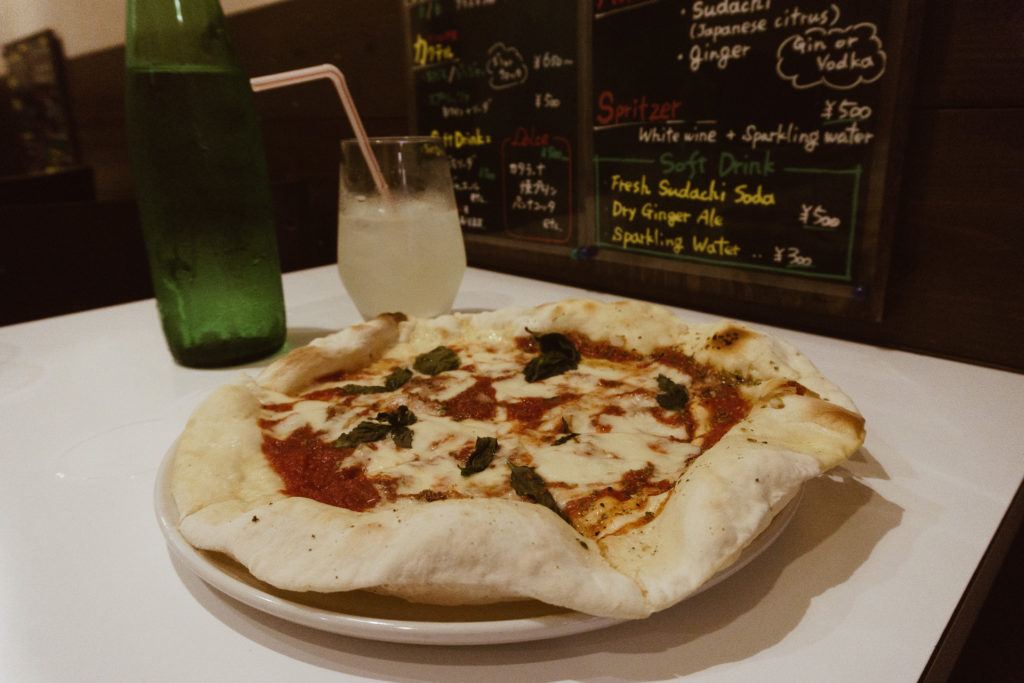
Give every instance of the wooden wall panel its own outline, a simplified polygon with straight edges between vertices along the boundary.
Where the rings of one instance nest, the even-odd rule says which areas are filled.
[[[916,111],[908,153],[890,280],[886,319],[882,326],[884,343],[985,362],[1024,370],[1024,349],[1018,336],[1024,328],[1024,273],[1020,264],[1024,249],[1024,220],[1021,209],[1024,198],[1024,174],[1020,171],[1024,150],[1024,109],[942,109]]]
[[[970,107],[979,108],[1024,107],[1024,60],[1022,56],[1024,5],[1020,0],[928,0],[924,22],[924,39],[921,44],[918,73],[918,85],[915,99],[918,106],[930,108]]]
[[[123,47],[118,47],[74,58],[68,62],[68,84],[72,115],[78,128],[80,145],[84,162],[93,167],[96,178],[97,197],[101,200],[128,201],[133,200],[133,184],[131,180],[125,128],[124,101],[125,77]]]
[[[399,0],[293,0],[230,16],[228,22],[235,47],[244,68],[253,76],[324,63],[336,64],[346,75],[349,87],[364,117],[370,119],[405,118],[407,76],[405,64],[401,14],[405,4]],[[306,100],[307,87],[299,87],[272,94],[264,111],[272,117],[341,117],[335,96],[327,96],[331,89],[327,86],[325,92]]]
[[[68,203],[0,205],[0,232],[3,242],[0,258],[0,325],[73,312],[151,296],[145,251],[133,203]]]

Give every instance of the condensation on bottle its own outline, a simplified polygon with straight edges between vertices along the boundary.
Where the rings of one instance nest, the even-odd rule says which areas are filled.
[[[179,364],[195,367],[216,367],[242,363],[270,355],[282,346],[286,329],[280,269],[266,159],[248,80],[233,53],[218,0],[127,0],[126,105],[129,145],[139,213],[161,322],[170,351]]]

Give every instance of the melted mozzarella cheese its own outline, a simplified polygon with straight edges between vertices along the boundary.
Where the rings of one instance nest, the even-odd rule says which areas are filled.
[[[690,444],[664,441],[664,453],[650,449],[651,436],[633,432],[621,431],[604,434],[599,433],[582,435],[561,445],[532,445],[528,447],[539,474],[547,481],[571,485],[569,489],[559,488],[553,492],[557,500],[560,493],[568,500],[577,495],[618,483],[625,472],[642,470],[649,464],[654,466],[654,478],[675,481],[685,468],[686,461],[699,450]],[[572,491],[573,496],[566,496],[562,491]]]
[[[288,413],[266,411],[265,417],[280,420],[270,430],[280,438],[307,425],[329,442],[366,420],[404,405],[416,414],[411,448],[401,449],[389,438],[358,446],[344,456],[344,466],[361,465],[368,477],[389,477],[398,496],[415,496],[426,491],[447,495],[516,497],[510,481],[510,463],[535,467],[560,507],[625,485],[625,475],[643,473],[650,486],[642,482],[626,493],[586,507],[583,532],[598,536],[616,532],[658,510],[669,494],[665,489],[677,480],[701,449],[687,442],[692,438],[681,420],[667,420],[655,400],[660,374],[685,387],[692,383],[689,375],[649,360],[616,362],[584,357],[577,369],[537,382],[527,382],[522,371],[534,354],[518,348],[514,342],[480,331],[476,339],[448,342],[460,356],[461,368],[427,377],[419,373],[398,391],[340,397],[323,390],[355,382],[356,375],[318,387],[320,400],[297,400]],[[443,325],[427,334],[410,333],[382,359],[358,373],[359,384],[379,386],[394,367],[412,367],[415,355],[455,337]],[[490,378],[495,402],[493,419],[452,419],[443,406],[475,385],[480,377]],[[479,437],[495,437],[500,445],[493,462],[484,471],[463,477],[460,470]],[[268,392],[263,402],[283,404],[294,399]],[[579,436],[556,445],[566,427]],[[509,416],[533,414],[520,423]],[[489,401],[485,391],[479,400]],[[698,409],[692,414],[707,416]]]

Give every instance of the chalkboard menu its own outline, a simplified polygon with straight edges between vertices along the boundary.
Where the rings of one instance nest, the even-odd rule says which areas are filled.
[[[909,96],[907,92],[920,0],[407,0],[416,132],[439,136],[450,153],[470,256],[476,264],[648,296],[679,304],[726,300],[841,315],[880,318],[892,232],[892,198],[896,191]]]
[[[593,20],[593,137],[596,208],[596,241],[601,247],[723,267],[774,272],[790,276],[852,283],[858,273],[857,253],[866,229],[864,211],[867,191],[889,145],[891,117],[883,93],[889,70],[891,0],[863,0],[852,2],[755,0],[657,1],[595,0]]]
[[[577,6],[575,1],[521,2],[490,0],[414,0],[407,3],[417,131],[440,137],[451,159],[461,223],[467,233],[497,233],[528,241],[569,244],[576,241],[575,168],[579,133],[577,41]]]

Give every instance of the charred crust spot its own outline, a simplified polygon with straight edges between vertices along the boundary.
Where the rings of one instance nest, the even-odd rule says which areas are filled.
[[[794,380],[790,380],[781,385],[780,390],[801,396],[808,395],[814,398],[820,398],[820,396],[815,392],[809,389],[802,384]]]
[[[712,335],[705,344],[706,348],[717,350],[723,350],[730,349],[737,346],[743,341],[751,336],[750,332],[744,329],[735,327],[729,327]]]
[[[427,502],[433,502],[447,499],[449,497],[447,492],[430,490],[423,490],[413,496],[415,499]]]

